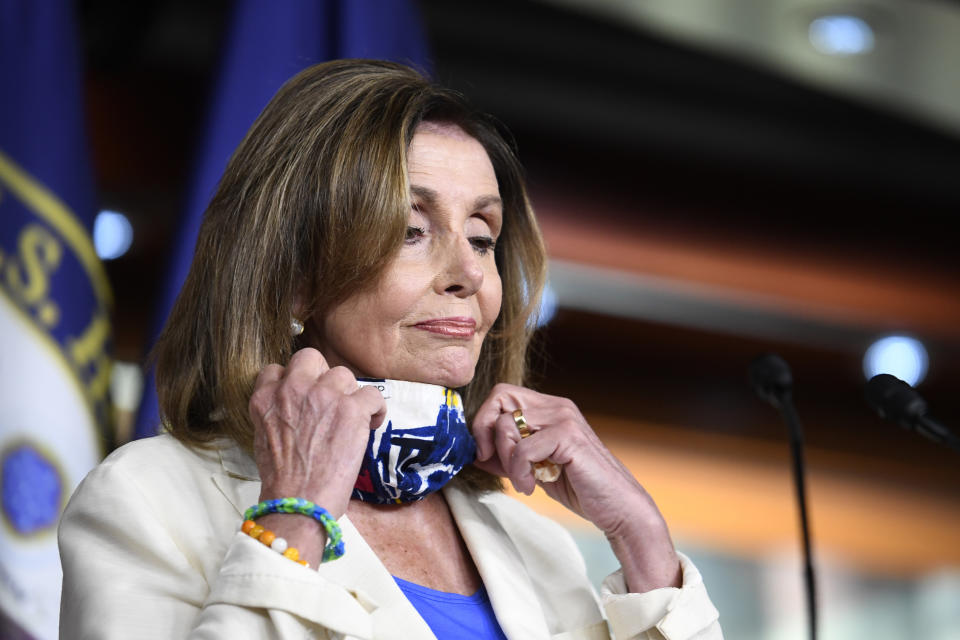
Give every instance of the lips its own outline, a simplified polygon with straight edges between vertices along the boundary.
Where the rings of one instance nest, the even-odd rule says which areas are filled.
[[[415,324],[413,327],[436,334],[453,338],[469,339],[474,336],[476,329],[476,321],[468,317],[445,317],[425,321]]]

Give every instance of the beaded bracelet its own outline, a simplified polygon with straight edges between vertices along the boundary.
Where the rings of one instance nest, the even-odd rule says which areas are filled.
[[[325,562],[337,559],[344,554],[344,544],[342,538],[342,532],[338,524],[327,510],[308,500],[300,498],[281,498],[261,502],[247,509],[243,519],[252,521],[257,518],[270,513],[296,513],[312,517],[322,524],[327,534],[327,541],[321,561]]]
[[[307,568],[309,568],[309,564],[305,561],[300,559],[298,549],[294,547],[289,547],[287,542],[284,538],[276,536],[274,532],[270,531],[248,519],[244,521],[241,527],[242,532],[259,541],[273,550]]]

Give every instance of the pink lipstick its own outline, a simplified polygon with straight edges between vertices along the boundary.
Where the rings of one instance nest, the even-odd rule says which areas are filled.
[[[476,321],[468,317],[445,317],[425,321],[415,324],[414,327],[437,334],[454,338],[468,339],[474,336],[476,328]]]

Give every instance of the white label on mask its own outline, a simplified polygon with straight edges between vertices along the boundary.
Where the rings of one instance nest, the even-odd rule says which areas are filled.
[[[358,384],[360,387],[373,386],[379,390],[384,399],[389,399],[391,396],[390,382],[385,380],[358,380]]]

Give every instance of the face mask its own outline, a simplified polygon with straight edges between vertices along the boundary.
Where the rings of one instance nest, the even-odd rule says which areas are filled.
[[[358,384],[376,386],[384,396],[387,410],[384,422],[376,429],[371,431],[359,474],[351,498],[367,502],[393,504],[417,501],[440,489],[476,457],[476,444],[466,424],[459,394],[442,386],[404,381],[360,379]]]

